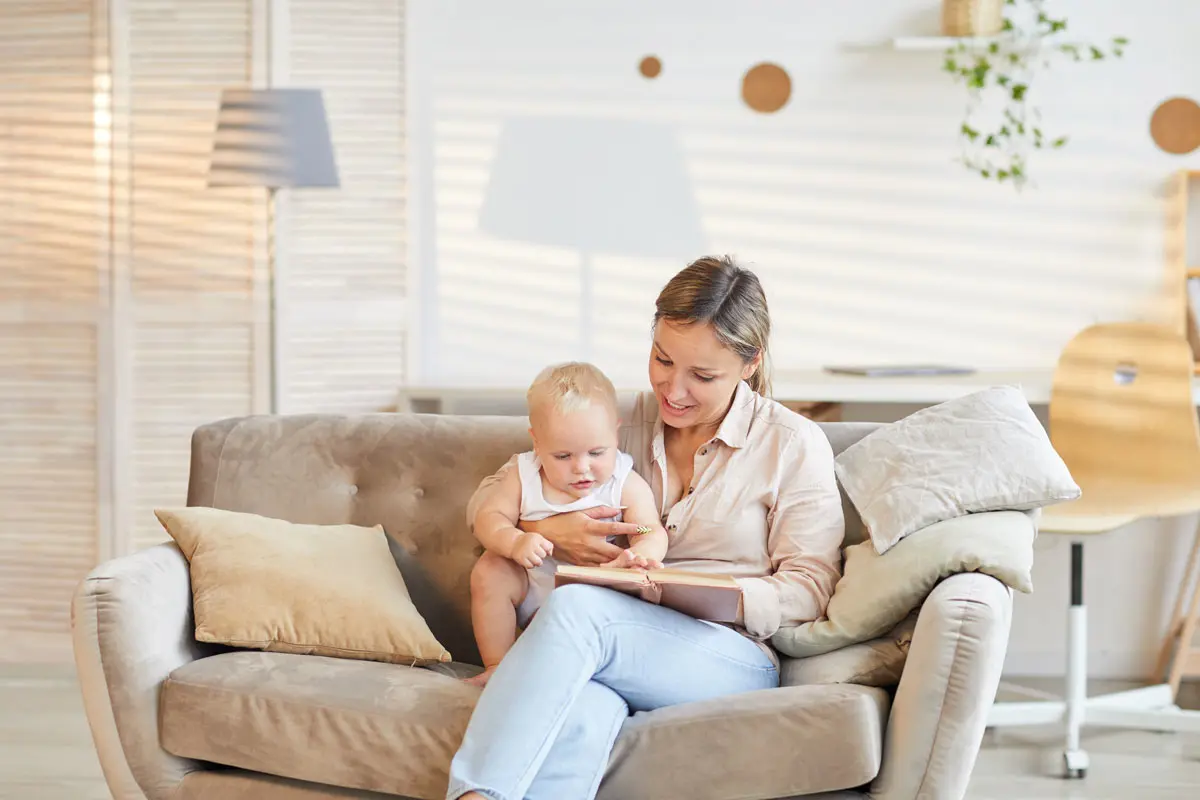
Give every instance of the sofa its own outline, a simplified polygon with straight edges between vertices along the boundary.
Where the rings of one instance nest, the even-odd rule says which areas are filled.
[[[479,664],[469,621],[469,574],[480,549],[468,530],[463,509],[480,480],[529,444],[524,418],[380,413],[357,415],[266,415],[220,420],[193,432],[187,503],[310,523],[382,524],[415,605],[456,660],[428,667],[229,648],[195,641],[188,563],[174,543],[159,545],[101,564],[83,580],[72,601],[73,646],[88,722],[114,800],[324,800],[328,798],[442,798],[450,762],[479,692],[460,680]],[[836,680],[806,684],[798,661],[782,658],[782,687],[632,715],[622,729],[598,796],[604,800],[775,798],[947,800],[964,796],[999,681],[1010,628],[1012,595],[1000,581],[977,572],[941,579],[919,609],[897,685],[871,686]],[[820,423],[837,452],[876,428],[872,423]],[[863,540],[862,523],[845,498],[848,544]]]

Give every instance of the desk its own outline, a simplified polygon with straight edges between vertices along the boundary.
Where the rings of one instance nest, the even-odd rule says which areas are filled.
[[[780,401],[811,401],[873,403],[935,404],[997,385],[1014,385],[1020,387],[1031,405],[1046,405],[1049,401],[1053,374],[1052,370],[1010,371],[980,371],[970,375],[867,377],[833,374],[815,368],[811,370],[779,370],[773,377],[773,397]],[[398,411],[448,412],[455,400],[498,400],[523,404],[527,387],[507,385],[474,386],[460,385],[410,386],[399,389]],[[646,390],[645,386],[617,385],[618,394]],[[1193,379],[1193,399],[1200,406],[1200,379]]]
[[[969,375],[882,377],[866,377],[830,374],[819,369],[807,370],[779,370],[774,375],[773,397],[781,401],[808,401],[880,403],[935,404],[996,385],[1016,385],[1021,387],[1031,405],[1048,404],[1052,379],[1052,371],[982,371]],[[495,400],[524,404],[527,386],[501,385],[448,385],[405,386],[399,390],[398,411],[447,412],[456,400],[477,401]],[[646,386],[630,386],[622,384],[616,387],[620,394],[646,390]],[[1195,392],[1200,403],[1200,385]]]

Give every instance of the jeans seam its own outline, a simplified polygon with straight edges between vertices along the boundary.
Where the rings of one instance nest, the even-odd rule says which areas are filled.
[[[569,627],[565,627],[563,639],[576,649],[585,660],[592,660],[592,675],[585,679],[584,683],[591,679],[595,674],[599,660],[596,653],[577,637]],[[530,773],[548,739],[557,738],[557,733],[543,738],[530,757],[529,761],[521,768],[517,781],[517,785],[531,781],[536,779],[536,770],[531,777]],[[562,704],[549,728],[561,732],[560,722],[566,717],[582,689],[582,685],[579,691],[574,692],[567,702]]]
[[[610,745],[605,758],[601,760],[594,775],[590,784],[591,791],[588,797],[593,799],[598,793],[598,787],[602,781],[612,753],[612,743],[615,743],[617,737],[620,729],[628,718],[628,712],[624,717],[618,716],[615,721],[614,728],[616,732],[611,732],[609,737]]]
[[[555,733],[544,737],[530,759],[521,770],[518,779],[518,784],[531,782],[536,779],[537,770],[533,771],[532,777],[529,773],[547,741],[555,741],[562,729],[561,722],[567,715],[582,691],[582,686],[575,692],[568,702],[562,704],[552,723],[551,728]],[[544,762],[544,758],[537,768],[539,771]],[[591,678],[585,680],[583,686]]]
[[[708,654],[740,667],[761,672],[778,671],[774,664],[769,663],[765,666],[757,666],[730,656],[724,653],[681,636],[674,632],[658,626],[642,622],[626,621],[612,621],[607,624],[615,627],[620,626],[646,629],[665,635],[694,646]],[[769,660],[761,650],[757,650],[765,660]]]

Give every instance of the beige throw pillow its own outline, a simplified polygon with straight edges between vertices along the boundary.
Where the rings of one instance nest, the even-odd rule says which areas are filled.
[[[992,576],[1016,591],[1031,593],[1037,512],[1000,511],[970,515],[943,521],[914,532],[881,556],[868,540],[844,549],[844,569],[821,619],[781,629],[772,637],[772,644],[784,655],[800,658],[815,656],[882,636],[921,606],[940,579],[963,572],[979,572]]]
[[[1078,499],[1080,490],[1021,391],[1013,387],[1001,386],[972,393],[919,411],[895,423],[881,427],[844,450],[835,460],[835,471],[844,490],[859,513],[877,553],[882,554],[907,535],[928,525],[972,513],[1003,510],[1029,510]]]
[[[389,550],[382,526],[296,524],[263,516],[204,507],[155,510],[155,514],[189,561],[197,640],[245,648],[419,665],[451,661],[451,654],[439,643],[414,605]]]

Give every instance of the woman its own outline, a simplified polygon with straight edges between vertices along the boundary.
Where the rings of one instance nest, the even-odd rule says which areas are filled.
[[[623,449],[634,456],[637,471],[650,483],[670,537],[666,567],[734,575],[743,590],[737,625],[711,624],[607,589],[577,585],[556,589],[500,665],[481,696],[451,770],[448,797],[497,800],[594,798],[620,728],[630,712],[778,686],[778,659],[767,641],[780,628],[820,617],[839,575],[844,522],[830,445],[817,425],[767,398],[769,313],[758,277],[726,258],[701,258],[681,271],[664,288],[657,299],[648,375],[654,392],[640,396],[623,433]],[[603,535],[630,533],[628,524],[598,521],[576,513],[524,525],[551,540],[557,557],[591,564],[613,557]],[[489,488],[511,463],[486,480],[471,502],[470,518],[487,507]]]

